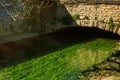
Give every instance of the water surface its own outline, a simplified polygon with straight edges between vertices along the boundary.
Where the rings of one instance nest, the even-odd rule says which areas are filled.
[[[116,40],[120,40],[120,37],[116,34],[112,34],[114,33],[104,31],[96,28],[82,28],[78,27],[80,28],[70,27],[72,28],[65,28],[49,34],[43,35],[38,36],[34,37],[21,40],[19,40],[15,41],[2,44],[0,44],[0,66],[3,67],[8,66],[12,64],[16,64],[22,61],[24,61],[34,58],[34,57],[46,55],[46,53],[49,53],[53,51],[59,50],[72,45],[79,43],[85,43],[90,41],[95,40],[99,38],[110,39],[112,39],[116,41]]]

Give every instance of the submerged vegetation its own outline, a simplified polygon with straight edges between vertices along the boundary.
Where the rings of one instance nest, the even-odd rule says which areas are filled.
[[[92,69],[92,66],[96,64],[100,63],[107,59],[108,57],[116,52],[114,48],[115,48],[116,42],[117,41],[111,40],[102,39],[98,39],[87,43],[83,43],[75,44],[66,48],[65,48],[61,50],[55,51],[40,57],[32,59],[32,60],[19,64],[15,66],[12,66],[3,70],[0,71],[0,79],[3,80],[38,80],[75,80],[79,78],[79,79],[83,77],[82,74],[83,76],[82,72],[89,69]]]

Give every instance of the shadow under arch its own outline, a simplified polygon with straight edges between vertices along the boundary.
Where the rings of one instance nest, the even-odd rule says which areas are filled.
[[[112,33],[114,32],[107,31],[100,29],[97,27],[93,27],[83,26],[85,27],[81,26],[69,26],[71,27],[66,27],[55,31],[49,34],[63,33],[62,32],[66,34],[72,34],[76,36],[81,36],[81,38],[87,37],[86,38],[92,37],[91,38],[93,37],[96,38],[103,38],[114,39],[119,40],[120,38],[118,34],[116,33]]]

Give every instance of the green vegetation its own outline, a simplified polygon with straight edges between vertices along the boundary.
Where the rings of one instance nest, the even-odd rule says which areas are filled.
[[[66,25],[68,25],[73,24],[71,23],[75,20],[78,20],[80,15],[78,14],[74,14],[73,16],[69,15],[66,15],[66,16],[62,18],[62,23]]]
[[[89,18],[90,17],[86,16],[85,15],[84,20],[89,20]]]
[[[100,21],[98,22],[105,23],[105,21],[103,20],[98,20]]]
[[[114,27],[115,25],[112,18],[110,18],[108,23],[110,27]]]
[[[120,27],[120,23],[115,25],[118,27]]]
[[[29,61],[16,65],[17,66],[12,66],[10,67],[0,71],[0,80],[74,80],[78,79],[78,75],[80,79],[80,80],[84,80],[81,78],[83,77],[81,72],[88,69],[91,69],[93,65],[100,63],[107,59],[108,57],[114,53],[115,53],[115,46],[116,42],[112,40],[101,39],[97,39],[97,40],[86,43],[82,43],[76,44],[66,48],[47,54],[41,57],[35,58]]]
[[[66,15],[66,16],[62,18],[62,23],[66,25],[68,25],[72,24],[73,20],[74,21],[72,17],[70,15]]]
[[[97,17],[95,17],[95,20],[97,20]]]
[[[72,16],[73,20],[78,20],[80,16],[79,14],[75,14]]]

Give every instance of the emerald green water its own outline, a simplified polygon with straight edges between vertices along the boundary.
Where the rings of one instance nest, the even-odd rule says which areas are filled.
[[[115,34],[108,32],[103,31],[95,28],[66,28],[49,34],[43,35],[36,37],[30,38],[23,40],[8,43],[0,45],[1,53],[4,53],[4,56],[0,59],[8,60],[8,62],[4,63],[2,63],[2,66],[7,68],[3,69],[1,67],[0,76],[1,74],[0,79],[2,80],[6,79],[11,80],[76,80],[81,79],[79,80],[84,80],[82,76],[82,72],[88,70],[88,71],[92,69],[94,65],[95,65],[104,61],[113,54],[117,53],[116,52],[115,50],[116,42],[119,41],[119,37]]]

